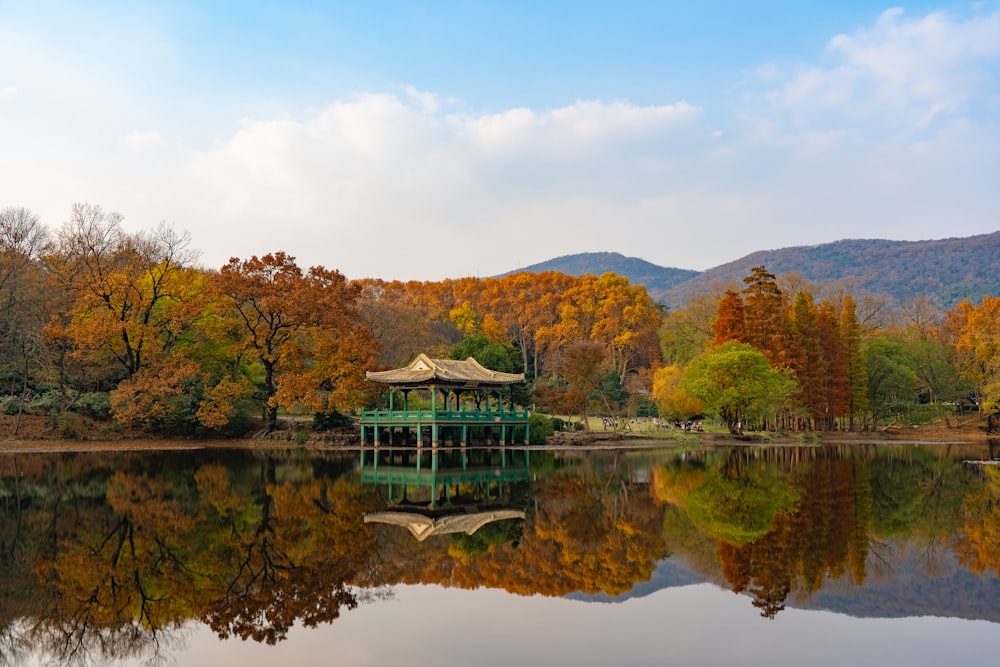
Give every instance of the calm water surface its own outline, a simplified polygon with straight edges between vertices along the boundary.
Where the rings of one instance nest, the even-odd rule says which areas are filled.
[[[665,665],[969,665],[994,663],[1000,637],[1000,466],[978,464],[992,457],[987,445],[839,445],[579,451],[446,449],[313,452],[212,450],[127,453],[0,454],[0,665],[76,664],[283,665]]]

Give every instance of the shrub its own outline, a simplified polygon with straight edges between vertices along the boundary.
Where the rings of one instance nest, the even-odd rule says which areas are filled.
[[[56,422],[57,429],[61,437],[65,439],[77,439],[82,435],[83,427],[80,416],[71,412],[63,412],[58,415]]]
[[[314,415],[312,426],[315,431],[321,431],[339,427],[349,426],[351,422],[350,418],[335,410],[328,413],[318,413]]]
[[[81,394],[72,407],[74,411],[92,418],[102,420],[110,418],[111,414],[111,401],[108,393],[102,392],[91,392]]]
[[[59,390],[53,389],[37,395],[27,403],[26,412],[33,414],[53,414],[59,412],[62,406],[63,396]]]
[[[20,401],[20,396],[10,395],[0,398],[0,408],[6,415],[13,415],[19,413]]]
[[[546,440],[554,433],[553,419],[538,413],[534,413],[529,416],[529,422],[530,436],[529,440],[530,444],[545,444]]]

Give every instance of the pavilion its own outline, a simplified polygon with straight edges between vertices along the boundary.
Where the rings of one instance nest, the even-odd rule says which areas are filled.
[[[523,435],[524,445],[529,442],[528,410],[517,410],[513,404],[512,387],[524,381],[524,375],[489,370],[470,357],[465,360],[435,359],[420,354],[404,368],[366,373],[366,380],[389,386],[388,409],[363,411],[361,421],[361,442],[366,445],[370,429],[376,447],[385,440],[392,445],[400,435],[405,443],[413,433],[418,444],[423,444],[426,428],[432,446],[436,447],[444,440],[458,441],[464,447],[472,437],[487,439],[495,438],[502,444],[513,443],[516,435]],[[428,395],[430,407],[409,408],[410,394],[415,391]],[[402,407],[396,405],[396,393],[401,393]]]

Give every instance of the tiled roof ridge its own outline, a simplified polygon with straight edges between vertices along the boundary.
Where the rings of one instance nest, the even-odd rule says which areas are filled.
[[[406,383],[427,382],[435,379],[454,382],[468,382],[494,384],[510,384],[523,381],[525,375],[491,370],[483,366],[471,356],[464,360],[442,359],[433,359],[420,352],[406,367],[382,371],[367,371],[366,380],[388,383]]]

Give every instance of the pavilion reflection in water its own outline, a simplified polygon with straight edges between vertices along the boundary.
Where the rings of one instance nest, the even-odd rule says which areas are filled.
[[[488,523],[511,519],[525,519],[525,513],[511,506],[514,500],[513,485],[528,482],[530,454],[527,450],[460,448],[419,448],[361,450],[360,483],[378,488],[383,495],[386,510],[364,513],[364,523],[382,523],[405,527],[417,539],[423,542],[428,536],[463,532],[471,535]]]

